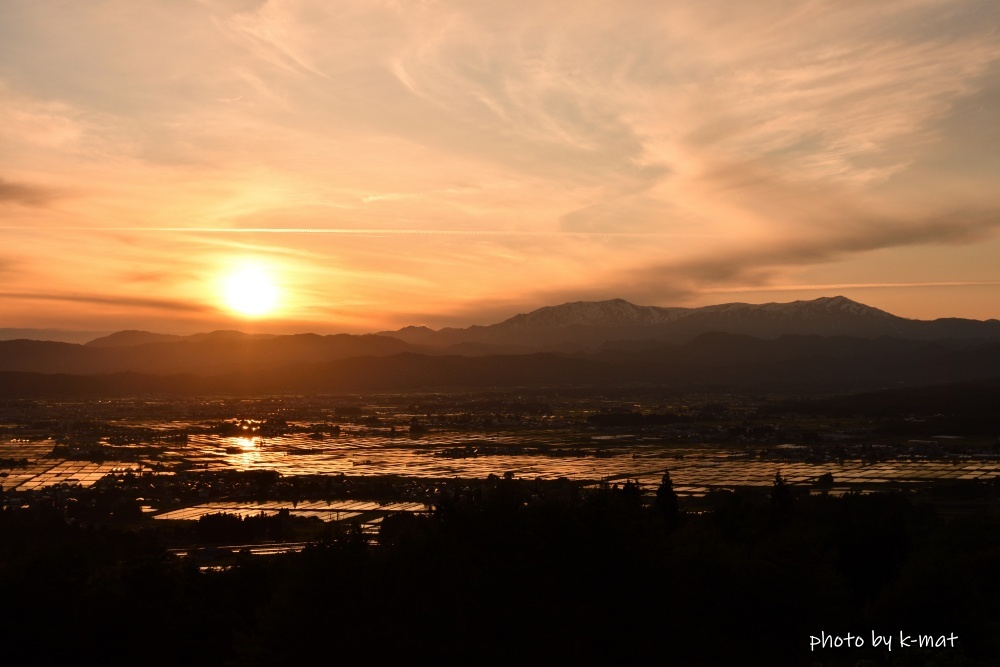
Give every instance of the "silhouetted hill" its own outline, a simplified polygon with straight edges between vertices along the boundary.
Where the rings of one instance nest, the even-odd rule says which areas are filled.
[[[21,328],[0,328],[0,341],[21,339],[62,342],[81,344],[91,340],[98,336],[103,336],[106,332],[53,329]]]
[[[183,337],[178,335],[151,333],[153,332],[134,330],[124,330],[105,336],[91,340],[85,344],[89,347],[111,347],[140,345],[148,343],[165,342],[173,342],[181,340]]]
[[[193,342],[233,340],[245,341],[252,340],[265,340],[275,338],[274,334],[250,334],[234,330],[218,330],[206,333],[193,334],[184,336],[180,335],[162,334],[145,331],[131,330],[124,330],[86,342],[87,347],[124,347],[140,345],[151,343],[176,342]]]
[[[302,334],[285,336],[257,335],[222,331],[183,337],[172,341],[137,343],[131,332],[124,332],[122,345],[86,345],[26,340],[0,341],[0,371],[84,374],[130,372],[156,374],[195,373],[204,375],[243,370],[253,370],[304,362],[320,362],[355,356],[395,354],[412,348],[408,344],[393,338],[371,335],[356,336],[345,334],[325,336]]]
[[[327,393],[362,391],[427,391],[460,389],[561,388],[635,386],[773,389],[795,391],[850,391],[1000,379],[1000,343],[931,343],[885,338],[871,340],[845,337],[787,336],[773,341],[713,332],[681,345],[665,345],[648,351],[606,350],[596,354],[541,354],[466,356],[406,352],[386,355],[350,355],[317,361],[300,360],[330,353],[328,337],[310,336],[292,342],[300,359],[285,363],[258,364],[253,356],[262,354],[273,360],[282,355],[265,352],[268,345],[288,345],[284,338],[197,349],[206,356],[228,354],[228,362],[192,371],[170,370],[181,365],[167,363],[155,372],[88,375],[5,373],[0,380],[0,394],[8,397],[65,393],[79,395],[150,393],[214,394]],[[350,344],[383,343],[377,338],[347,337]],[[163,343],[169,353],[194,344]],[[238,363],[239,354],[245,354],[248,361]],[[316,345],[316,353],[309,353],[310,344]]]

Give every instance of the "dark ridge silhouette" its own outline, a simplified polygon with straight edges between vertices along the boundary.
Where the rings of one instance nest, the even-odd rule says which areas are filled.
[[[23,339],[46,341],[64,342],[78,344],[86,343],[99,335],[105,335],[100,332],[57,329],[15,328],[0,328],[0,341]]]
[[[0,341],[0,370],[13,371],[82,374],[133,372],[154,374],[183,373],[213,374],[266,368],[304,362],[320,362],[362,355],[389,355],[412,349],[408,344],[393,338],[371,335],[330,335],[302,334],[282,336],[257,335],[221,331],[183,337],[175,341],[114,345],[86,345],[26,340]],[[122,340],[136,340],[130,334]]]
[[[707,334],[683,345],[665,345],[649,351],[606,350],[597,354],[562,354],[544,353],[478,356],[432,355],[409,352],[379,356],[348,356],[350,348],[338,348],[345,358],[266,364],[255,358],[272,345],[288,345],[287,337],[241,344],[193,344],[163,343],[116,350],[164,347],[156,372],[74,373],[0,372],[0,395],[126,395],[130,393],[316,393],[351,391],[396,391],[507,388],[640,386],[761,388],[799,391],[852,391],[1000,379],[1000,343],[927,343],[915,341],[787,336],[774,341],[724,334]],[[305,335],[294,348],[302,358],[310,358],[310,343],[316,346],[315,358],[329,353],[327,337]],[[203,356],[193,357],[201,366],[180,355],[192,344]],[[373,343],[379,347],[385,339],[361,340],[347,336],[349,345]],[[53,343],[55,351],[65,353],[66,348]],[[58,356],[47,360],[57,367]]]
[[[171,342],[182,340],[182,336],[177,335],[153,333],[148,331],[130,330],[124,330],[91,340],[84,344],[89,347],[107,347],[130,346],[140,345],[148,343]]]

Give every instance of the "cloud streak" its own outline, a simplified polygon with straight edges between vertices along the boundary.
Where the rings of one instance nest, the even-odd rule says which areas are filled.
[[[31,207],[45,207],[62,195],[56,190],[23,183],[15,182],[0,178],[0,204],[11,203]]]
[[[852,283],[813,284],[781,285],[756,286],[729,288],[712,288],[701,290],[705,293],[728,293],[751,292],[784,291],[819,291],[828,292],[832,290],[853,289],[904,288],[949,287],[990,286],[1000,285],[1000,280],[996,281],[954,281],[940,282]]]
[[[677,262],[657,264],[619,278],[617,283],[624,286],[646,285],[645,296],[656,297],[656,285],[673,285],[674,294],[687,295],[705,290],[767,288],[770,282],[790,267],[807,266],[834,262],[846,256],[883,249],[926,244],[968,244],[988,238],[1000,227],[1000,213],[989,212],[960,212],[921,221],[874,221],[864,225],[864,235],[831,235],[826,237],[772,243],[762,247],[718,248],[712,254]],[[953,284],[994,284],[974,281],[952,281]]]
[[[209,307],[189,301],[120,296],[110,296],[64,293],[64,294],[32,292],[0,292],[0,300],[6,299],[21,301],[46,301],[127,308],[135,308],[164,311],[190,313],[203,313],[212,311]]]

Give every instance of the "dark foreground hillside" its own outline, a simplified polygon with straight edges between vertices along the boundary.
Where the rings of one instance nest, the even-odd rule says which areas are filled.
[[[633,664],[640,660],[673,665],[1000,665],[1000,528],[994,487],[968,484],[936,493],[973,502],[977,510],[941,517],[926,500],[894,495],[796,497],[782,484],[770,491],[717,492],[704,515],[676,515],[673,497],[665,490],[656,506],[647,507],[631,484],[586,495],[524,481],[498,479],[442,500],[432,517],[397,516],[387,519],[376,548],[357,532],[335,533],[297,555],[240,558],[232,569],[201,573],[192,561],[170,558],[156,534],[125,527],[67,525],[59,515],[8,509],[0,514],[0,588],[4,593],[7,662],[173,665],[382,664],[432,661],[438,664]],[[863,647],[810,649],[810,640],[824,635],[863,637]],[[871,648],[872,633],[892,638],[892,651]],[[920,634],[931,638],[947,645],[923,649],[914,646]]]

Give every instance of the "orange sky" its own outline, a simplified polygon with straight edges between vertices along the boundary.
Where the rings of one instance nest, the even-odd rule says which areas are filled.
[[[619,297],[644,305],[693,306],[733,301],[787,301],[840,294],[906,317],[1000,317],[1000,5],[993,0],[674,2],[496,2],[260,0],[5,0],[0,12],[0,326],[109,331],[130,328],[180,333],[225,328],[279,332],[363,332],[423,323],[434,327],[492,322],[542,305]],[[277,310],[251,319],[227,310],[223,293],[227,275],[251,262],[278,284]]]

